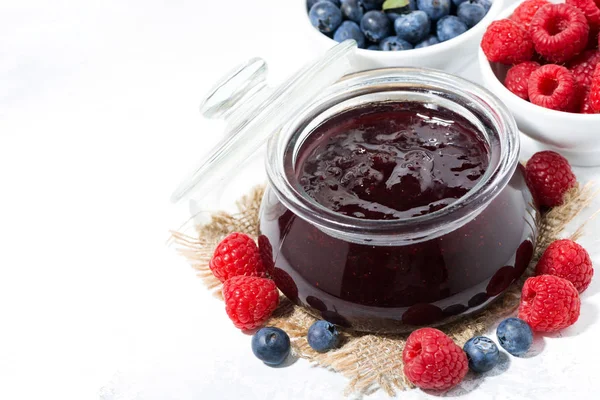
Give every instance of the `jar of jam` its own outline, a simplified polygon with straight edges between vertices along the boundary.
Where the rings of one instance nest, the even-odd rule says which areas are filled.
[[[213,184],[259,146],[262,138],[269,137],[266,161],[268,184],[261,206],[259,231],[271,244],[276,267],[273,279],[288,298],[318,317],[355,330],[374,332],[404,332],[420,326],[436,326],[482,309],[500,295],[523,274],[533,255],[538,217],[519,162],[519,131],[507,108],[490,92],[464,79],[438,71],[415,68],[395,68],[364,71],[340,77],[345,61],[353,51],[353,43],[344,43],[331,50],[327,56],[275,90],[267,91],[258,84],[246,84],[236,98],[253,98],[251,104],[239,105],[238,116],[232,120],[240,124],[174,196],[178,198],[213,179]],[[228,103],[212,101],[212,111]],[[229,85],[240,70],[224,82]]]

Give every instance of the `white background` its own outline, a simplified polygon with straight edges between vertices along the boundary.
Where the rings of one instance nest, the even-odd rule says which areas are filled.
[[[186,263],[165,243],[169,229],[176,228],[188,217],[186,208],[169,205],[169,194],[183,174],[219,138],[218,124],[203,121],[197,110],[201,97],[221,74],[248,57],[260,55],[268,61],[275,80],[287,75],[314,56],[305,41],[301,21],[288,0],[195,0],[15,1],[0,0],[0,399],[118,400],[265,399],[341,398],[347,379],[301,360],[286,368],[267,368],[251,355],[250,338],[234,329],[224,313],[222,303],[211,297]],[[450,395],[476,399],[509,398],[562,399],[567,395],[587,399],[600,390],[597,374],[600,294],[600,280],[596,280],[584,295],[581,321],[557,337],[537,338],[538,355],[525,359],[512,359],[506,371],[498,370],[482,379],[468,381]],[[582,242],[597,263],[600,259],[596,239],[600,226],[592,221]],[[600,169],[576,169],[580,181],[599,178]],[[247,171],[248,181],[262,181],[260,161]],[[399,398],[414,399],[427,396],[418,390],[400,394]],[[600,205],[598,201],[572,227],[572,231]],[[536,149],[525,140],[524,158]],[[226,199],[247,189],[240,183]],[[381,391],[369,398],[387,398]]]

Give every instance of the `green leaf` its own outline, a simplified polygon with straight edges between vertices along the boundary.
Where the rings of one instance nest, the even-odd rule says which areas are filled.
[[[383,4],[382,8],[384,11],[389,10],[403,8],[409,5],[409,0],[386,0]]]

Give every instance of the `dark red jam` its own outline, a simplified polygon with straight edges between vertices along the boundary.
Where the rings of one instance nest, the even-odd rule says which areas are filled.
[[[532,257],[536,231],[536,213],[520,167],[509,182],[489,205],[465,224],[456,224],[451,213],[440,217],[457,228],[442,236],[412,244],[379,246],[345,241],[329,235],[312,223],[297,216],[283,205],[272,190],[267,190],[262,206],[260,230],[271,243],[277,271],[273,277],[284,294],[316,315],[337,324],[364,331],[393,332],[407,331],[421,325],[436,325],[480,309],[488,304],[522,274]],[[318,203],[329,209],[355,218],[359,225],[362,220],[405,219],[435,212],[458,200],[478,184],[489,165],[490,151],[475,125],[452,111],[418,103],[386,103],[350,110],[327,121],[314,130],[300,149],[294,171],[288,178],[294,180]]]
[[[299,180],[307,194],[324,206],[339,213],[363,219],[403,219],[431,213],[443,208],[462,197],[475,186],[485,172],[488,165],[488,150],[484,141],[477,135],[475,126],[459,114],[446,110],[443,114],[421,103],[385,103],[371,108],[347,111],[331,119],[319,127],[319,135],[312,136],[310,142],[304,144],[299,161]]]

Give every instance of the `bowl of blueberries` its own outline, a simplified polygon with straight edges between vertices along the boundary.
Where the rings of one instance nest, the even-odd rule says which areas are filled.
[[[301,5],[307,33],[316,48],[322,51],[348,39],[356,40],[359,48],[352,62],[352,67],[356,71],[378,68],[405,66],[436,68],[455,73],[462,71],[473,59],[486,26],[499,14],[503,7],[504,0],[298,0]]]

